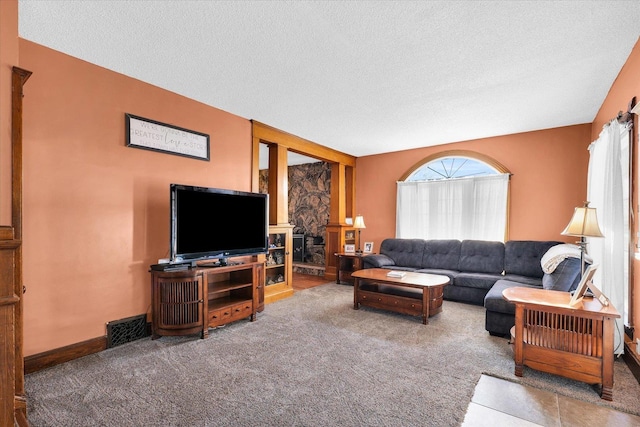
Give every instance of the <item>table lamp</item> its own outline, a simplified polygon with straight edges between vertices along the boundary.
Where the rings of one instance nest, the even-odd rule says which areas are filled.
[[[589,202],[585,202],[584,207],[576,207],[573,215],[568,225],[561,233],[563,235],[580,237],[580,241],[577,242],[581,252],[581,275],[583,275],[585,270],[584,255],[586,252],[586,237],[604,237],[598,225],[596,209],[588,207]]]
[[[360,246],[361,236],[361,229],[362,229],[366,228],[363,217],[362,215],[357,215],[355,218],[353,226],[356,229],[358,229],[358,244],[357,253],[362,253]]]

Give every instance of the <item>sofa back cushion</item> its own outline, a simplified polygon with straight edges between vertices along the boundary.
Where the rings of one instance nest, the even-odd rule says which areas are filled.
[[[459,270],[465,272],[472,272],[496,274],[502,274],[504,267],[504,262],[505,250],[503,242],[475,240],[465,240],[461,242]],[[540,261],[538,265],[540,268]]]
[[[552,273],[544,273],[542,280],[543,288],[549,290],[565,291],[566,292],[572,291],[576,289],[581,279],[581,262],[579,258],[568,257],[559,264]]]
[[[561,243],[556,241],[518,241],[512,240],[505,243],[505,274],[511,274],[538,278],[542,278],[544,274],[541,265],[541,261],[542,257],[551,247]]]
[[[425,249],[422,260],[422,268],[452,270],[458,270],[460,254],[461,242],[458,240],[427,240],[425,243]]]
[[[417,268],[422,268],[422,259],[426,242],[422,239],[404,239],[390,238],[382,241],[380,249],[380,253],[387,256],[393,260],[396,266],[410,267]]]

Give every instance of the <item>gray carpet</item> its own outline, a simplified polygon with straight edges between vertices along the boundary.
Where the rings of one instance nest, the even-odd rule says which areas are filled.
[[[445,301],[442,313],[430,319],[429,325],[422,325],[420,319],[367,308],[352,310],[352,287],[331,283],[297,293],[291,298],[268,305],[255,322],[242,321],[211,331],[208,340],[193,337],[163,337],[157,340],[143,339],[28,375],[26,381],[29,420],[33,426],[227,426],[232,424],[270,426],[456,426],[461,424],[479,378],[484,373],[639,415],[640,386],[623,361],[615,361],[614,402],[603,402],[591,386],[525,368],[524,378],[515,378],[511,348],[506,339],[489,336],[484,329],[484,308]]]

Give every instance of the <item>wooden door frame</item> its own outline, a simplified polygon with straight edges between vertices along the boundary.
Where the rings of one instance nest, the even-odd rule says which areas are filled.
[[[269,176],[270,210],[270,224],[281,226],[289,225],[288,210],[288,177],[287,152],[290,151],[315,158],[331,164],[330,215],[325,241],[325,279],[334,280],[336,272],[333,253],[340,251],[343,243],[337,236],[343,235],[342,230],[352,226],[346,225],[346,218],[355,216],[355,189],[356,157],[338,151],[301,138],[256,121],[252,121],[252,141],[253,145],[252,170],[252,191],[259,191],[259,148],[261,143],[267,144],[270,148]]]
[[[0,349],[2,360],[9,360],[9,366],[0,371],[0,387],[2,399],[2,410],[3,416],[0,420],[0,424],[9,425],[28,426],[24,378],[23,315],[23,303],[22,296],[24,292],[22,257],[22,212],[23,190],[22,154],[23,150],[22,137],[23,109],[23,87],[32,72],[16,67],[12,67],[12,92],[11,119],[12,123],[11,142],[12,171],[11,173],[12,225],[0,227],[0,268],[4,282],[0,287],[0,317],[4,326],[9,327],[13,331],[2,331],[4,336]],[[7,289],[10,281],[13,289]]]

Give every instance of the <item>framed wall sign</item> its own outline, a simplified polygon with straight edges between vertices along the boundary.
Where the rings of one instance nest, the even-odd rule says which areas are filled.
[[[210,144],[209,135],[193,131],[125,113],[125,130],[126,146],[167,153],[196,159],[210,161]]]

